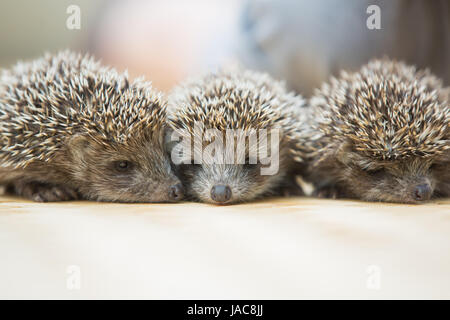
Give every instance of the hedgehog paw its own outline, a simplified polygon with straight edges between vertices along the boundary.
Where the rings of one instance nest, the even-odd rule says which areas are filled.
[[[338,189],[332,186],[328,186],[326,187],[325,187],[315,190],[314,195],[319,198],[322,198],[335,199],[339,198],[339,193]]]
[[[304,196],[305,194],[300,186],[296,185],[295,186],[293,185],[294,186],[285,187],[281,188],[280,193],[283,197],[289,197]]]
[[[23,196],[37,202],[49,202],[64,201],[75,200],[79,198],[77,192],[70,188],[64,186],[38,182],[19,182],[14,185],[15,192],[19,195]]]

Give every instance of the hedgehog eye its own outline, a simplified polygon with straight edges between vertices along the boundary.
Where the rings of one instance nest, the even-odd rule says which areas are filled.
[[[440,168],[440,164],[438,163],[432,163],[429,168],[431,170],[435,170]]]
[[[245,164],[250,165],[254,165],[256,164],[251,164],[250,161],[250,157],[246,157],[245,160]],[[254,160],[256,159],[251,159]]]
[[[243,168],[247,170],[255,169],[259,167],[258,164],[259,163],[253,164],[250,163],[250,158],[247,157],[245,160],[245,163],[243,164]]]
[[[200,170],[202,167],[202,165],[201,164],[197,164],[191,163],[193,164],[180,164],[177,168],[177,172],[185,173],[188,172],[192,172]]]
[[[114,164],[114,168],[119,172],[127,172],[132,169],[133,165],[132,162],[125,160],[121,160],[119,161],[115,161]]]
[[[378,168],[376,169],[366,170],[367,173],[372,176],[378,176],[382,175],[385,171],[384,168]]]

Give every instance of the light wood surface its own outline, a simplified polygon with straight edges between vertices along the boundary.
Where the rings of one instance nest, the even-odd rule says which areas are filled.
[[[271,199],[267,201],[224,207],[192,203],[168,204],[122,204],[77,202],[37,204],[18,198],[0,197],[0,298],[96,298],[241,299],[360,298],[450,298],[450,199],[421,205],[401,205],[301,198]],[[79,271],[80,289],[72,289],[66,285],[74,274],[71,265]]]

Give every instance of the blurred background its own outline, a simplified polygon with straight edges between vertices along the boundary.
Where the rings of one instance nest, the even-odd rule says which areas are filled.
[[[248,68],[266,71],[278,78],[286,80],[289,87],[307,96],[331,75],[335,75],[342,69],[355,70],[372,58],[386,56],[403,60],[422,68],[429,68],[444,80],[444,85],[449,85],[450,75],[450,0],[394,0],[388,1],[348,0],[344,1],[334,0],[307,1],[297,0],[192,0],[188,1],[138,0],[57,1],[53,0],[1,0],[0,5],[0,67],[8,67],[17,61],[38,57],[47,51],[52,52],[67,48],[94,54],[104,62],[122,70],[128,69],[132,77],[143,75],[161,90],[167,91],[184,78],[229,65],[240,64]],[[76,11],[73,6],[79,9],[78,21]]]

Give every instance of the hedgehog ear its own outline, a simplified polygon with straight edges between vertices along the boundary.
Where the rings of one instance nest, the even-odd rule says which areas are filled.
[[[77,134],[69,138],[68,145],[68,149],[74,159],[79,160],[85,159],[84,158],[84,157],[88,148],[89,148],[90,144],[88,137],[85,135],[79,134]]]
[[[167,153],[171,154],[170,153],[178,141],[175,141],[173,136],[174,132],[174,130],[168,129],[166,129],[164,133],[164,145]]]
[[[364,161],[365,158],[355,151],[353,143],[349,141],[340,144],[340,145],[337,149],[336,154],[336,158],[342,163],[346,165],[358,163],[361,161]]]
[[[353,149],[352,143],[347,141],[340,144],[341,145],[337,148],[336,155],[337,158],[341,163],[346,164],[347,164],[351,162],[352,149]]]

